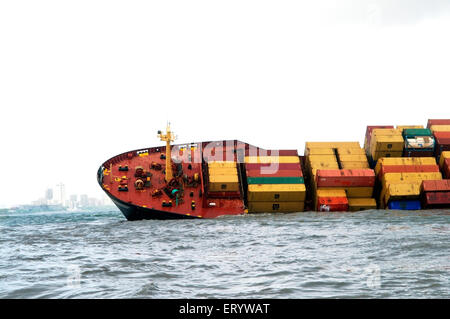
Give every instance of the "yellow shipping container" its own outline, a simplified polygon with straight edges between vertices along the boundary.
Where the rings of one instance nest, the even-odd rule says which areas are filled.
[[[339,190],[345,190],[347,198],[364,198],[371,197],[373,193],[373,188],[371,187],[328,187],[326,188],[322,188],[320,189]]]
[[[314,174],[315,174],[315,170],[320,169],[339,169],[339,166],[337,162],[329,162],[325,163],[321,162],[313,162],[309,165],[313,173]]]
[[[389,184],[385,191],[384,202],[387,206],[388,201],[392,199],[392,200],[405,199],[415,199],[420,197],[420,183],[415,183],[411,184]]]
[[[310,155],[307,157],[307,161],[310,162],[320,162],[324,163],[329,162],[337,162],[336,156],[334,155]]]
[[[303,200],[298,202],[248,202],[248,209],[249,213],[263,213],[268,212],[266,213],[277,212],[304,212],[304,204]]]
[[[210,176],[213,175],[236,175],[237,177],[237,169],[235,168],[211,168],[211,166],[208,170],[208,172]]]
[[[401,136],[401,131],[397,129],[388,129],[378,128],[372,130],[372,140],[374,136],[385,136],[394,135]]]
[[[306,142],[305,145],[305,150],[309,149],[318,148],[337,148],[341,147],[354,148],[360,148],[360,146],[359,142]]]
[[[363,161],[361,162],[367,161],[367,158],[365,154],[361,155],[341,155],[340,154],[339,159],[341,162],[350,161],[357,162],[359,161]]]
[[[366,210],[375,209],[378,207],[374,198],[350,198],[348,199],[349,205],[349,211],[359,211]]]
[[[247,156],[249,157],[245,157],[245,163],[300,163],[299,157],[297,156],[262,156],[258,157],[254,156]]]
[[[341,168],[344,169],[364,169],[369,168],[369,165],[367,160],[365,161],[358,162],[348,161],[341,161]]]
[[[403,151],[405,141],[401,135],[382,135],[380,136],[373,136],[371,140],[371,146],[370,144],[371,153],[382,151]]]
[[[417,157],[416,159],[420,164],[418,165],[432,165],[436,164],[436,159],[433,157]]]
[[[272,201],[276,202],[291,201],[304,201],[306,189],[304,184],[252,184],[248,186],[248,201]]]
[[[432,132],[450,132],[450,125],[432,125],[430,128]]]
[[[364,150],[365,149],[359,148],[345,148],[339,147],[341,148],[337,148],[337,151],[340,156],[345,155],[364,155],[366,154]]]
[[[450,158],[450,151],[443,151],[441,154],[441,155],[439,163],[440,168],[443,168],[444,163],[445,159]]]
[[[383,187],[385,187],[389,184],[397,184],[406,183],[404,184],[413,183],[420,183],[424,180],[441,180],[443,175],[439,172],[431,172],[429,173],[387,173],[383,175],[382,182]]]
[[[377,152],[371,153],[372,159],[375,161],[381,158],[394,158],[401,157],[403,153],[403,151],[381,151]]]
[[[305,151],[305,156],[312,155],[335,155],[334,150],[331,148],[313,148],[311,149],[307,149],[306,153]]]
[[[422,129],[425,127],[422,125],[403,125],[399,126],[396,127],[402,134],[404,129]]]
[[[380,158],[377,163],[375,169],[376,174],[378,174],[381,169],[381,165],[385,165],[389,166],[394,165],[436,165],[436,159],[433,157],[383,157],[385,158]]]
[[[223,181],[230,182],[238,182],[238,176],[234,174],[230,175],[217,175],[209,176],[209,181],[212,182],[219,182]]]
[[[236,162],[223,162],[218,161],[214,162],[209,162],[208,165],[209,168],[235,168],[236,166]]]
[[[209,179],[209,190],[215,192],[240,191],[239,190],[239,186],[238,177],[234,175],[233,176],[221,175],[217,175],[215,176],[210,176]]]
[[[346,192],[344,188],[321,188],[317,189],[317,197],[347,197]]]

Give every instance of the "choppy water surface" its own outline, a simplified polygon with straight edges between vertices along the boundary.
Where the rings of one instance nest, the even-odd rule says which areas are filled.
[[[385,211],[371,211],[352,214],[330,213],[267,214],[230,217],[208,220],[148,221],[127,222],[117,210],[99,212],[7,214],[0,214],[0,298],[317,298],[450,298],[450,211],[405,212]]]

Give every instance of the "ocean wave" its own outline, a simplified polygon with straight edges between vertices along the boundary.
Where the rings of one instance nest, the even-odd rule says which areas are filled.
[[[278,215],[272,214],[229,216],[212,220],[184,221],[146,221],[128,222],[116,211],[69,214],[18,214],[0,217],[0,298],[289,298],[427,298],[431,297],[450,298],[449,277],[450,268],[447,251],[450,244],[449,232],[450,212],[437,210],[426,212],[398,212],[374,211],[351,214],[334,214],[310,212]]]

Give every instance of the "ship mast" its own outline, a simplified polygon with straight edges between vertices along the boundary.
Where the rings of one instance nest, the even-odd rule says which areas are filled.
[[[165,178],[166,182],[169,182],[173,177],[172,165],[171,156],[171,149],[170,142],[172,142],[175,140],[175,136],[173,132],[171,131],[170,127],[170,123],[168,123],[166,129],[166,134],[162,134],[162,132],[158,130],[158,136],[161,140],[166,142],[166,159]]]

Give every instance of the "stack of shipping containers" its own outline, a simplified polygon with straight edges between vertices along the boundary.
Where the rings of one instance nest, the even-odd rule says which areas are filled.
[[[444,208],[450,206],[450,178],[445,180],[424,180],[421,187],[422,195],[422,201],[424,208]]]
[[[368,129],[369,134],[366,138],[367,144],[365,145],[372,167],[377,160],[383,157],[402,157],[403,153],[404,144],[404,140],[400,129],[386,128],[373,128],[369,130],[369,126]]]
[[[372,196],[375,176],[373,170],[369,169],[369,165],[364,150],[360,147],[359,142],[307,142],[305,148],[306,164],[308,173],[310,177],[314,210],[325,211],[352,211],[376,208],[376,203]]]
[[[376,201],[372,198],[373,189],[375,182],[375,175],[373,169],[348,169],[326,170],[318,169],[314,184],[317,185],[317,210],[322,211],[356,211],[370,209],[376,209]]]
[[[360,147],[337,147],[337,159],[339,164],[342,169],[365,169],[369,168],[369,164],[364,150]]]
[[[318,188],[316,182],[317,169],[339,169],[339,166],[335,150],[338,146],[345,147],[345,146],[356,147],[356,144],[352,143],[351,144],[327,142],[306,142],[305,148],[306,168],[309,179],[312,192],[311,197],[314,210],[318,210]],[[321,192],[321,201],[332,201],[334,198],[335,204],[343,206],[341,210],[348,208],[348,201],[345,192],[336,192],[325,194],[325,192]],[[359,143],[355,142],[357,145],[359,148]]]
[[[431,157],[387,158],[378,159],[375,170],[381,185],[381,190],[379,196],[379,207],[393,209],[421,209],[421,203],[420,198],[421,192],[421,185],[424,180],[442,180],[442,175],[439,171],[439,167],[436,163],[435,158]]]
[[[435,156],[439,162],[440,169],[446,179],[450,179],[450,119],[429,119],[427,125],[427,126],[433,133],[435,140]],[[430,207],[441,207],[443,206],[450,207],[450,193],[446,191],[446,186],[440,182],[436,182],[442,187],[436,186],[436,189],[441,189],[438,191],[428,191],[428,185],[423,186],[424,194],[424,203]]]
[[[306,142],[304,155],[305,176],[303,176],[300,158],[296,150],[265,151],[254,154],[246,153],[245,162],[240,168],[245,168],[243,186],[247,188],[247,204],[249,212],[295,212],[304,210],[306,194],[311,199],[311,206],[317,211],[354,211],[379,208],[400,209],[440,208],[450,206],[450,119],[428,120],[427,129],[420,125],[386,126],[367,126],[363,149],[358,142]],[[216,162],[208,165],[210,192],[218,192],[240,193],[240,175],[236,162]],[[306,193],[305,180],[311,192]]]
[[[373,129],[392,129],[395,127],[393,126],[382,126],[378,125],[380,126],[367,126],[364,143],[364,149],[368,158],[370,159],[370,164],[372,168],[373,166],[371,155],[370,152],[371,151],[370,146],[372,134]]]
[[[245,156],[245,162],[248,190],[247,194],[248,204],[248,211],[251,213],[276,212],[299,212],[304,211],[304,203],[306,194],[306,190],[299,157],[296,150],[281,150],[276,152],[276,156]]]
[[[450,179],[450,151],[445,151],[441,153],[440,156],[439,166],[443,175],[446,179]]]
[[[435,148],[435,154],[436,158],[440,159],[440,154],[444,151],[450,151],[450,119],[443,119],[439,120],[435,119],[429,119],[427,126],[432,132],[434,136],[436,145]]]
[[[209,187],[209,192],[239,192],[239,180],[238,176],[237,165],[235,161],[229,162],[209,162],[208,165]]]
[[[364,149],[360,147],[339,147],[337,150],[337,155],[339,166],[344,170],[351,170],[349,171],[342,171],[341,174],[348,175],[354,175],[355,179],[348,181],[353,184],[351,185],[345,182],[340,186],[345,186],[346,194],[348,198],[349,211],[355,211],[371,209],[376,209],[376,202],[374,198],[372,198],[375,178],[373,170],[369,169],[369,163]]]

